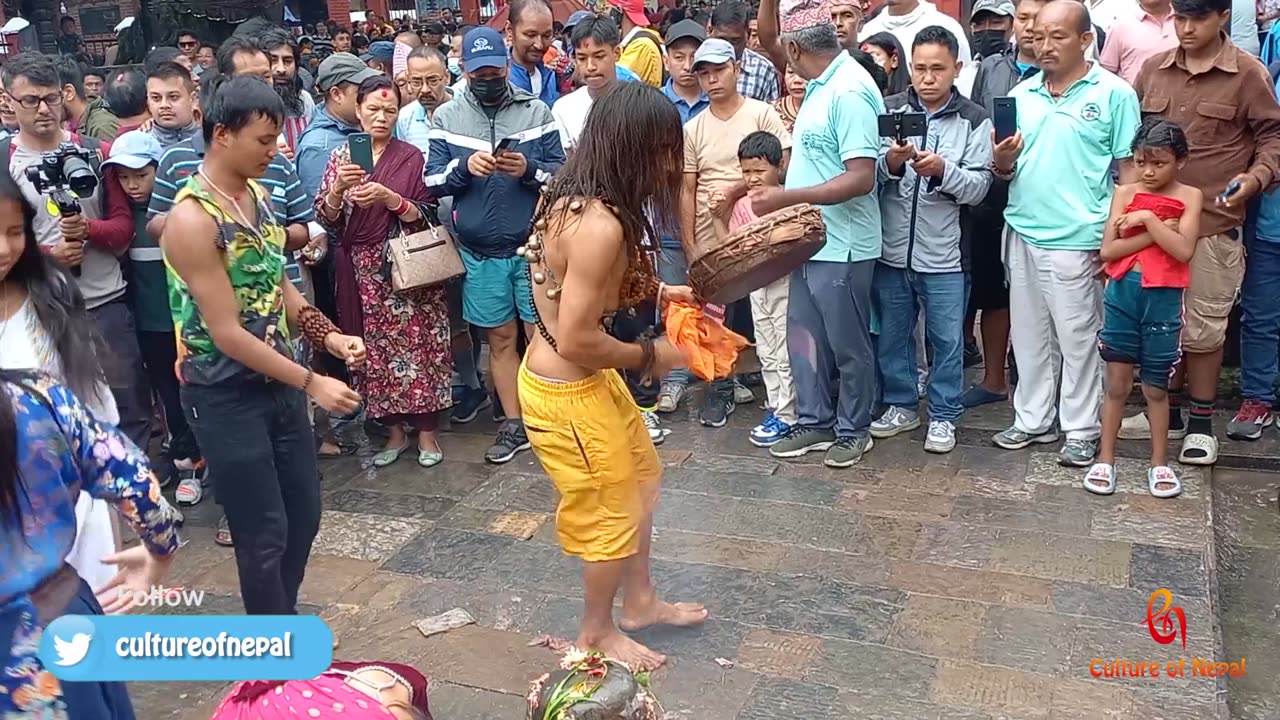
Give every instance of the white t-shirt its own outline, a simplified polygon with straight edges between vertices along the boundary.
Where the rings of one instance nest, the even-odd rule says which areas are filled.
[[[588,115],[593,104],[593,99],[589,93],[588,88],[584,86],[567,95],[561,97],[552,108],[552,114],[559,131],[562,147],[567,151],[574,147],[584,128]]]

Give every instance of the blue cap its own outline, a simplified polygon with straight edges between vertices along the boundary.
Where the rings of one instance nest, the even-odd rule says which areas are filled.
[[[491,28],[482,26],[469,31],[463,38],[461,63],[465,72],[473,72],[479,69],[489,67],[505,67],[508,62],[508,53],[501,35]]]
[[[163,152],[162,147],[157,139],[151,133],[138,130],[134,130],[126,133],[115,139],[111,146],[109,158],[101,164],[106,165],[116,165],[135,170],[141,169],[152,163],[159,164]]]
[[[370,43],[367,54],[372,58],[386,63],[390,63],[393,61],[395,49],[394,42],[390,41],[381,40]]]
[[[566,21],[563,27],[567,30],[571,29],[584,20],[595,16],[595,13],[589,10],[579,10],[571,14]]]

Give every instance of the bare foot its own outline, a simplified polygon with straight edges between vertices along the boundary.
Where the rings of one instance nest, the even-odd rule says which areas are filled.
[[[609,658],[623,662],[635,671],[652,671],[661,667],[666,661],[666,656],[649,649],[615,629],[608,634],[598,639],[593,640],[580,635],[577,642],[578,648],[587,651],[599,651]]]
[[[702,604],[686,602],[670,603],[659,600],[655,597],[650,603],[634,603],[629,606],[624,604],[619,626],[625,632],[636,632],[655,625],[669,625],[679,627],[688,627],[702,624],[708,618],[708,613]]]

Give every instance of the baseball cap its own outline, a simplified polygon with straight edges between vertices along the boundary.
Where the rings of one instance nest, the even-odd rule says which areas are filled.
[[[368,79],[379,76],[379,72],[369,67],[352,53],[341,52],[330,55],[321,62],[317,71],[316,86],[321,92],[325,92],[342,83],[353,83],[358,85]]]
[[[371,43],[366,54],[371,58],[386,63],[392,63],[395,52],[395,42],[387,40],[380,40]]]
[[[137,170],[153,163],[159,164],[163,151],[159,142],[151,133],[138,130],[134,130],[126,133],[115,139],[111,146],[109,157],[102,165],[116,165],[130,169]]]
[[[705,40],[699,47],[695,53],[693,63],[695,70],[701,63],[721,64],[736,61],[736,54],[732,45],[726,40],[714,38]]]
[[[973,5],[971,15],[971,20],[977,16],[980,12],[989,12],[997,15],[1013,17],[1016,13],[1015,4],[1010,0],[976,0]]]
[[[706,35],[705,28],[694,20],[686,19],[673,24],[669,27],[665,40],[665,44],[669,46],[682,39],[694,39],[701,43],[706,40]]]
[[[482,26],[471,30],[463,38],[461,63],[465,72],[473,72],[479,69],[489,67],[505,67],[508,62],[507,50],[499,33],[491,28]]]
[[[564,24],[565,31],[568,31],[584,20],[592,17],[596,14],[589,10],[579,10],[570,15]]]
[[[610,4],[622,10],[625,15],[636,25],[642,27],[648,27],[650,24],[647,16],[645,10],[644,0],[610,0]]]

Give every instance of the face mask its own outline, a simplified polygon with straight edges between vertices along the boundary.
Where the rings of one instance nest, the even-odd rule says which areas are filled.
[[[484,79],[476,78],[469,78],[468,85],[472,93],[482,105],[496,105],[501,103],[510,90],[505,77]]]
[[[988,29],[974,32],[972,45],[974,53],[981,57],[987,57],[999,54],[1008,46],[1004,31]]]
[[[460,58],[454,57],[449,57],[447,60],[447,66],[450,73],[454,78],[458,78],[461,72],[460,62]]]

